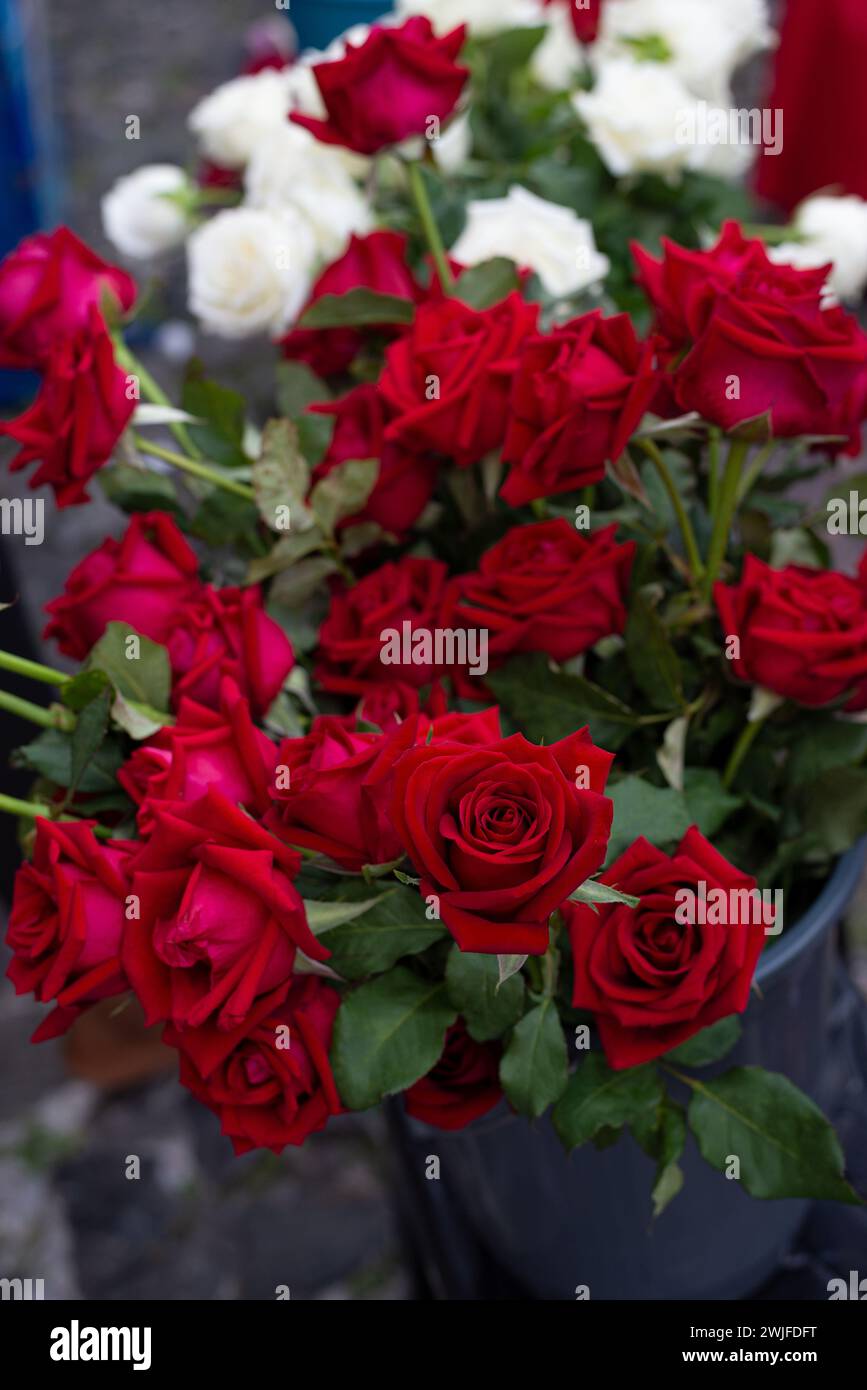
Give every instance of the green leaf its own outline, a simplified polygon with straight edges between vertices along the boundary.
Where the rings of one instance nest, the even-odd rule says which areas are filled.
[[[571,894],[569,900],[587,904],[610,903],[619,903],[634,908],[640,904],[640,898],[626,894],[611,886],[595,880],[588,880]]]
[[[175,487],[170,477],[120,462],[113,462],[111,466],[100,470],[97,476],[103,493],[107,500],[128,513],[143,512],[158,510],[170,513],[177,518],[184,514],[178,502]]]
[[[298,417],[312,404],[327,402],[332,397],[328,387],[312,370],[306,363],[299,361],[282,361],[277,364],[275,371],[276,380],[275,395],[278,407],[282,415],[291,419]]]
[[[192,362],[182,393],[182,403],[185,410],[206,423],[186,426],[191,438],[209,460],[227,467],[234,467],[247,463],[242,443],[245,423],[245,405],[243,396],[237,392],[206,379],[201,362]]]
[[[659,616],[639,592],[630,599],[630,615],[625,629],[626,655],[628,664],[636,682],[647,698],[653,709],[663,711],[678,707],[684,701],[679,660]]]
[[[742,1031],[741,1023],[737,1015],[731,1015],[704,1029],[673,1050],[666,1054],[667,1059],[677,1064],[692,1068],[698,1068],[712,1063],[726,1056],[738,1042]]]
[[[705,837],[710,838],[719,830],[733,812],[743,806],[743,799],[727,791],[723,786],[720,773],[712,768],[687,768],[684,773],[684,797],[691,822],[695,823]]]
[[[566,1085],[568,1070],[566,1043],[554,1000],[545,999],[529,1011],[513,1030],[500,1062],[500,1079],[505,1095],[518,1112],[536,1119],[560,1097]]]
[[[111,688],[111,682],[103,671],[94,670],[92,671],[83,671],[65,683],[60,692],[62,702],[70,709],[77,712],[83,709],[105,690]]]
[[[867,754],[867,725],[842,718],[824,718],[813,711],[805,723],[800,736],[792,741],[787,766],[787,778],[790,786],[795,787],[814,781],[823,774],[836,768],[854,767],[862,762]]]
[[[733,1155],[740,1160],[740,1182],[751,1196],[766,1198],[803,1197],[857,1204],[861,1201],[843,1176],[844,1156],[833,1129],[818,1107],[784,1076],[754,1067],[739,1067],[708,1081],[689,1080],[694,1093],[688,1109],[689,1123],[705,1160],[724,1173]]]
[[[311,470],[299,447],[297,427],[287,419],[274,419],[267,423],[263,433],[260,457],[252,469],[252,482],[259,514],[270,529],[284,533],[288,528],[284,523],[284,509],[288,507],[291,528],[302,532],[313,524],[313,517],[306,505],[306,497],[310,486]]]
[[[814,780],[805,791],[804,830],[812,833],[831,855],[844,853],[867,829],[867,769],[856,767],[839,767]]]
[[[359,1111],[377,1104],[384,1097],[406,1089],[431,1070],[442,1054],[446,1030],[455,1021],[456,1011],[447,998],[445,981],[424,980],[405,967],[399,966],[374,980],[362,985],[343,1001],[336,1018],[331,1057],[338,1091],[348,1108]]]
[[[79,711],[72,736],[70,769],[69,796],[77,790],[85,770],[95,756],[108,732],[110,710],[114,696],[112,689],[108,686],[104,688],[86,705]]]
[[[385,294],[360,286],[342,295],[326,294],[316,300],[300,319],[297,327],[305,329],[325,329],[345,327],[364,327],[411,323],[415,313],[415,304],[410,300],[402,297]]]
[[[637,1124],[650,1112],[655,1112],[662,1102],[664,1092],[656,1068],[651,1064],[616,1071],[610,1068],[602,1054],[593,1052],[573,1072],[562,1098],[555,1107],[552,1118],[556,1130],[565,1148],[570,1151],[591,1139],[606,1127],[620,1128],[624,1123]]]
[[[464,1019],[470,1034],[475,1040],[481,1042],[499,1038],[519,1021],[524,1013],[525,997],[525,985],[520,975],[513,975],[500,985],[497,957],[485,954],[463,952],[455,944],[449,952],[445,975],[450,999]]]
[[[332,534],[337,523],[344,518],[356,515],[365,505],[378,479],[380,467],[378,459],[371,458],[362,460],[347,460],[337,465],[315,485],[310,497],[310,505],[321,527],[328,535]]]
[[[249,564],[246,579],[249,584],[257,583],[291,567],[298,561],[320,548],[323,543],[323,537],[316,527],[302,532],[290,532],[280,538],[267,555],[255,557]]]
[[[535,654],[514,658],[498,671],[490,673],[486,679],[498,699],[514,718],[528,738],[538,742],[552,743],[588,724],[595,742],[607,748],[616,749],[638,725],[639,716],[615,697],[581,677],[551,671],[547,656]]]
[[[188,525],[189,532],[213,547],[233,545],[249,554],[251,537],[255,537],[258,529],[258,513],[254,504],[218,488],[203,497]]]
[[[531,28],[518,28],[503,30],[484,40],[483,47],[486,60],[494,87],[506,81],[517,69],[525,67],[533,53],[543,40],[547,31],[545,26]]]
[[[313,469],[321,462],[329,450],[335,427],[335,417],[318,413],[304,413],[296,420],[299,448]]]
[[[16,750],[13,765],[28,768],[62,788],[68,788],[72,780],[72,735],[58,730],[48,728],[30,743]],[[79,780],[78,792],[90,794],[109,794],[118,792],[116,773],[127,756],[120,739],[109,735],[90,759]]]
[[[368,912],[375,904],[377,899],[374,897],[354,902],[325,902],[316,900],[304,899],[305,914],[311,931],[317,936],[330,932],[335,928],[350,922]],[[331,950],[330,940],[327,944]]]
[[[514,262],[504,257],[497,257],[489,261],[483,262],[463,272],[457,282],[455,297],[473,309],[484,310],[500,302],[520,286],[519,276]]]
[[[636,775],[630,775],[608,788],[607,792],[614,804],[614,815],[607,862],[612,861],[639,836],[645,836],[660,848],[678,842],[689,828],[692,822],[684,796],[670,788],[660,789]]]
[[[332,954],[329,964],[344,978],[352,980],[388,970],[402,958],[419,954],[444,936],[446,932],[439,921],[427,919],[425,901],[416,891],[393,884],[370,899],[370,884],[357,879],[343,879],[326,894],[331,901],[318,902],[317,906],[322,909],[358,897],[364,890],[369,896],[361,920],[347,921],[328,931],[325,943]]]
[[[661,1109],[657,1143],[657,1173],[652,1191],[653,1213],[655,1218],[659,1217],[670,1202],[683,1189],[684,1175],[678,1161],[682,1154],[685,1145],[687,1124],[684,1110],[667,1098]]]
[[[126,701],[146,707],[155,712],[168,711],[171,685],[171,672],[168,654],[165,648],[139,633],[130,625],[118,622],[109,622],[102,636],[89,653],[85,665],[85,671],[102,671],[109,678],[118,694]],[[138,656],[128,656],[127,652],[135,649],[129,638],[137,638]]]
[[[338,566],[332,557],[324,555],[311,555],[279,573],[271,588],[270,601],[276,605],[282,605],[290,609],[300,607],[305,604],[322,588],[324,580],[338,571]]]

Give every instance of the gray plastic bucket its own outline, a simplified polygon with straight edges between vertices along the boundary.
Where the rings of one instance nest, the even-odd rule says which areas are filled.
[[[431,1202],[456,1232],[464,1231],[480,1247],[533,1299],[576,1299],[579,1286],[587,1286],[591,1299],[732,1299],[747,1296],[766,1280],[792,1246],[810,1204],[803,1200],[758,1201],[704,1162],[690,1136],[683,1158],[684,1187],[656,1223],[650,1221],[654,1166],[627,1132],[615,1145],[599,1152],[589,1143],[566,1157],[547,1115],[534,1125],[502,1106],[463,1131],[448,1133],[408,1119],[402,1123],[404,1158],[422,1173],[427,1155],[440,1157],[441,1184],[426,1182]],[[744,1016],[742,1040],[716,1071],[738,1064],[755,1064],[784,1074],[827,1109],[831,1103],[829,1034],[837,928],[859,881],[867,848],[863,840],[844,856],[807,914],[763,955],[755,977],[759,988]]]

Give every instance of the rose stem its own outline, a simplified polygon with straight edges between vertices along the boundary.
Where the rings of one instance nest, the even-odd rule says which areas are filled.
[[[700,580],[704,571],[694,531],[667,464],[656,444],[652,440],[638,439],[637,443],[656,468],[673,508],[683,540],[691,573],[695,580]]]
[[[82,822],[79,818],[72,816],[63,816],[55,817],[51,814],[54,808],[47,804],[25,801],[0,793],[0,812],[6,812],[17,817],[31,819],[40,818],[60,823],[78,824]],[[106,839],[112,838],[112,833],[109,828],[100,824],[95,824],[90,827],[97,838]]]
[[[0,650],[0,669],[4,669],[40,682],[60,687],[66,684],[72,677],[68,674],[4,651]]]
[[[722,784],[725,790],[729,789],[737,774],[746,755],[765,722],[765,719],[758,719],[746,723],[740,734],[726,766],[722,779]]]
[[[75,719],[73,713],[60,707],[50,710],[3,690],[0,690],[0,709],[6,710],[12,714],[46,728],[56,728],[70,732],[75,726]]]
[[[125,368],[129,374],[137,377],[140,385],[146,396],[154,403],[171,408],[175,405],[165,392],[129,348],[119,332],[113,336],[115,356],[118,365]],[[182,422],[170,422],[168,427],[183,448],[195,459],[202,458],[201,452],[192,440],[186,427]]]
[[[433,257],[443,289],[449,294],[455,290],[455,282],[449,266],[442,240],[432,212],[419,163],[413,162],[407,166],[410,188],[429,248]]]
[[[143,453],[159,458],[173,464],[177,468],[251,502],[255,502],[255,495],[252,488],[222,475],[207,465],[146,440],[136,434],[134,438],[136,447]]]
[[[734,439],[731,443],[720,490],[709,550],[704,580],[704,595],[710,602],[714,583],[725,554],[727,541],[736,509],[738,490],[742,468],[750,447],[749,441]]]

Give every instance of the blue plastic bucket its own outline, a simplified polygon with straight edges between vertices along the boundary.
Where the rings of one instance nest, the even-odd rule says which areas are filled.
[[[323,49],[335,38],[353,25],[361,23],[370,24],[390,10],[389,0],[291,0],[288,14],[298,34],[301,49],[310,48]]]
[[[502,1105],[472,1126],[450,1134],[399,1115],[404,1163],[423,1174],[428,1154],[440,1157],[441,1182],[423,1183],[431,1244],[447,1231],[450,1245],[462,1249],[461,1265],[469,1268],[479,1251],[486,1252],[531,1299],[574,1300],[578,1286],[588,1286],[591,1299],[623,1300],[734,1299],[747,1296],[768,1279],[795,1241],[810,1204],[801,1200],[756,1200],[703,1161],[691,1135],[682,1162],[685,1187],[651,1228],[650,1217],[654,1166],[627,1132],[614,1146],[598,1152],[590,1143],[566,1157],[547,1115],[534,1126]],[[863,840],[844,856],[807,914],[764,954],[755,976],[759,989],[743,1017],[743,1035],[737,1047],[714,1071],[748,1063],[783,1073],[827,1109],[833,1101],[831,1023],[836,930],[856,888],[865,860]]]

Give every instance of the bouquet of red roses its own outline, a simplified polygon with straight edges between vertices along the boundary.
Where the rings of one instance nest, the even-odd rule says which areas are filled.
[[[501,257],[467,269],[445,253],[420,164],[405,156],[418,219],[413,240],[386,229],[352,240],[296,329],[279,379],[279,415],[257,428],[238,394],[192,370],[174,407],[124,344],[136,287],[65,231],[29,239],[0,266],[1,358],[44,373],[36,403],[3,428],[64,506],[83,501],[94,474],[131,521],[73,569],[45,631],[81,669],[72,676],[0,652],[0,665],[58,688],[49,708],[1,696],[44,728],[16,757],[36,777],[32,802],[0,801],[26,823],[8,935],[13,986],[52,1006],[33,1041],[58,1036],[92,1003],[132,992],[178,1056],[181,1082],[216,1113],[238,1152],[300,1143],[343,1109],[363,1110],[401,1092],[410,1116],[457,1129],[503,1102],[532,1119],[550,1108],[564,1146],[607,1141],[626,1125],[658,1164],[657,1207],[676,1194],[687,1127],[716,1168],[739,1153],[743,1186],[756,1197],[812,1195],[856,1202],[833,1130],[816,1106],[783,1076],[745,1066],[696,1076],[734,1047],[758,962],[867,825],[867,587],[836,571],[801,487],[857,442],[867,406],[867,336],[823,295],[825,272],[778,265],[733,222],[706,252],[664,242],[660,258],[635,247],[636,274],[653,327],[642,336],[626,314],[559,316],[537,301],[523,268]],[[451,114],[462,90],[461,33],[437,41],[421,20],[379,32],[318,78],[327,117],[304,122],[323,140],[375,156]],[[406,67],[431,85],[412,111],[373,101],[377,79]]]

